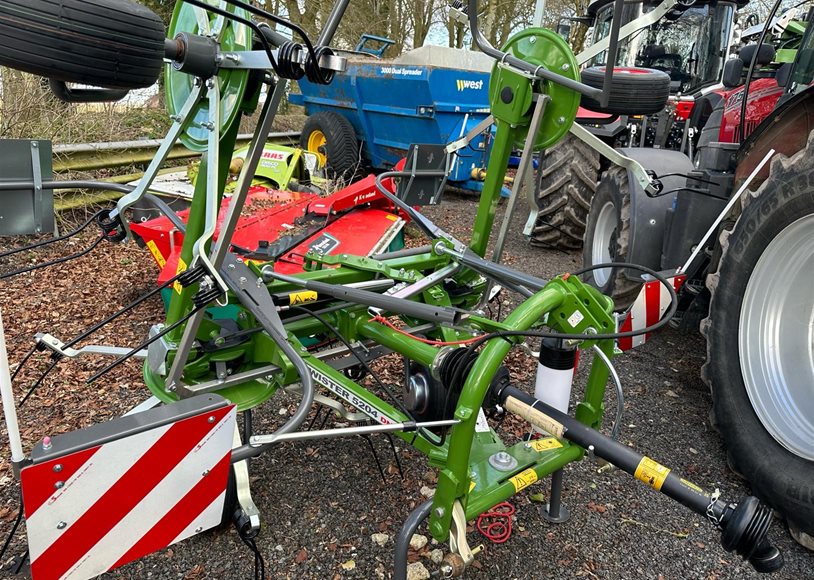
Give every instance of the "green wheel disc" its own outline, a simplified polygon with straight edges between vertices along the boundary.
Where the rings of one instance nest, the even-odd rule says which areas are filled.
[[[251,50],[252,36],[249,27],[180,1],[176,4],[167,35],[173,39],[180,32],[204,35],[217,34],[222,52]],[[236,119],[248,82],[250,71],[237,69],[221,69],[218,78],[221,97],[220,134],[224,133]],[[171,116],[179,113],[193,89],[195,80],[193,76],[178,71],[171,64],[165,67],[165,88],[167,107]],[[193,119],[179,139],[189,150],[201,152],[206,151],[209,131],[200,125],[208,121],[209,107],[207,99],[202,99],[192,113]],[[209,4],[229,11],[248,20],[249,16],[245,10],[235,8],[220,0],[204,0]]]
[[[502,50],[530,63],[541,66],[568,79],[580,81],[579,67],[572,51],[564,39],[553,31],[543,28],[529,28],[511,37]],[[547,148],[553,145],[565,136],[576,117],[581,97],[578,92],[550,81],[539,81],[542,85],[539,89],[550,97],[544,112],[534,145],[536,150]],[[500,65],[496,63],[493,74]],[[522,147],[523,139],[516,146]]]

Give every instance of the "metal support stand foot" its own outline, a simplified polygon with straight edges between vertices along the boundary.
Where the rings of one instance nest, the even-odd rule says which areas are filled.
[[[551,483],[550,500],[541,511],[541,516],[547,521],[553,523],[564,523],[570,519],[570,513],[566,506],[562,504],[561,499],[563,471],[559,470],[551,474]]]
[[[260,519],[260,513],[251,496],[250,483],[248,467],[248,460],[242,460],[232,465],[234,470],[238,504],[242,512],[238,517],[235,523],[241,536],[248,538],[253,538],[258,534],[261,526]],[[242,446],[241,436],[236,425],[233,439],[235,448]]]

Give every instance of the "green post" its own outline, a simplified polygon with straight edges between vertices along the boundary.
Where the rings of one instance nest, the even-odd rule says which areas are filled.
[[[192,252],[194,244],[204,231],[205,223],[207,187],[206,174],[208,160],[208,155],[203,155],[196,182],[180,257],[184,267],[188,266],[192,258]],[[220,203],[228,174],[231,161],[231,153],[234,149],[240,124],[236,122],[222,136],[220,142],[220,149],[230,154],[220,155],[220,163],[218,173],[218,207]],[[173,290],[168,310],[166,324],[170,325],[183,317],[188,310],[191,303],[191,298],[197,290],[197,284],[180,291]],[[183,325],[167,336],[172,341],[178,341],[183,331]]]
[[[497,118],[495,139],[492,145],[489,162],[490,167],[503,169],[490,169],[487,173],[474,225],[470,248],[481,257],[485,255],[492,228],[505,174],[515,137],[515,128]]]
[[[501,338],[494,338],[486,344],[466,379],[455,412],[455,418],[462,421],[453,427],[451,432],[447,466],[439,475],[430,524],[430,532],[439,541],[445,539],[449,529],[451,517],[451,507],[456,498],[461,498],[465,496],[469,479],[469,459],[473,441],[478,411],[482,404],[491,381],[511,347],[511,343]],[[552,311],[560,305],[564,297],[562,290],[557,287],[547,287],[524,302],[511,313],[504,322],[510,327],[519,330],[529,329],[544,313]]]

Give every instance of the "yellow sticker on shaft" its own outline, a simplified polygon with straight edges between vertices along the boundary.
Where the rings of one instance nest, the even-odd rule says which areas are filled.
[[[660,490],[670,471],[670,469],[645,456],[640,462],[634,474],[635,477],[657,490]]]
[[[154,240],[149,240],[146,245],[157,263],[159,267],[163,269],[166,263],[165,259],[158,248]]]
[[[178,265],[176,271],[176,275],[179,274],[187,269],[187,265],[184,260],[179,257]],[[173,285],[174,290],[179,294],[182,294],[183,287],[178,280]]]
[[[291,293],[289,296],[290,305],[296,305],[308,303],[316,301],[318,298],[318,293],[314,291],[307,290]]]
[[[533,468],[529,468],[510,478],[509,480],[515,488],[515,491],[518,492],[534,483],[538,480],[537,474]]]
[[[558,448],[562,448],[562,444],[555,438],[544,438],[535,440],[530,443],[532,449],[538,452],[540,452]]]

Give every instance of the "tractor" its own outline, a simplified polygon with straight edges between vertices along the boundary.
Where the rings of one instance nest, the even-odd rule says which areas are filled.
[[[748,45],[723,65],[722,88],[695,103],[712,109],[692,158],[680,151],[632,148],[622,149],[623,154],[638,161],[649,175],[664,179],[660,192],[646,191],[628,169],[612,165],[602,174],[588,211],[583,253],[584,265],[633,260],[670,276],[678,289],[679,309],[671,324],[688,330],[699,329],[707,341],[708,356],[701,373],[714,399],[710,420],[725,440],[730,467],[749,482],[753,490],[787,520],[794,538],[814,550],[814,363],[810,357],[814,304],[808,291],[814,282],[814,160],[811,113],[814,98],[812,55],[814,51],[814,9],[802,21],[801,40],[776,52],[770,36],[774,12],[755,44]],[[615,299],[616,309],[629,311],[621,328],[634,328],[660,310],[658,293],[634,271],[622,267],[593,270],[587,281]]]
[[[745,2],[653,2],[625,3],[620,22],[633,28],[622,42],[615,64],[618,72],[629,74],[632,91],[649,91],[650,80],[642,69],[654,69],[669,73],[671,96],[667,107],[650,115],[632,117],[623,109],[603,113],[582,109],[576,121],[613,148],[644,147],[685,151],[694,147],[700,127],[711,113],[702,107],[693,108],[695,100],[721,89],[720,81],[724,62],[733,43],[736,15]],[[595,149],[572,134],[542,153],[533,198],[538,217],[529,238],[533,245],[566,249],[581,249],[588,210],[600,176],[613,163]],[[579,62],[592,66],[604,66],[607,61],[607,41],[613,16],[614,3],[609,0],[594,0],[589,6],[584,22],[592,24],[592,44],[577,57]],[[635,26],[637,22],[651,23],[645,27]]]

